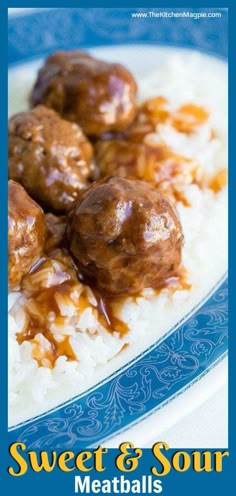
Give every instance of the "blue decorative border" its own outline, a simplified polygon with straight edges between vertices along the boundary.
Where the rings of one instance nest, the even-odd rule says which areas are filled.
[[[201,377],[221,360],[227,352],[227,281],[225,281],[191,318],[175,328],[162,340],[130,364],[85,394],[40,417],[14,427],[9,433],[9,439],[15,442],[16,438],[27,443],[27,448],[80,448],[95,444],[125,429],[166,404]],[[201,19],[197,21],[193,19],[174,19],[162,18],[160,23],[155,19],[132,19],[130,14],[134,9],[83,9],[78,8],[49,10],[9,19],[9,65],[14,64],[42,56],[56,49],[65,49],[100,45],[132,43],[163,44],[195,48],[225,57],[227,56],[227,9],[213,9],[222,12],[222,19]],[[187,9],[191,12],[208,11],[209,9]],[[151,9],[157,12],[164,9]],[[182,11],[176,8],[167,10]],[[146,9],[135,9],[142,12]]]
[[[69,49],[73,47],[88,47],[100,45],[114,45],[128,43],[145,43],[173,45],[199,49],[206,52],[210,52],[219,56],[227,57],[227,9],[214,9],[214,12],[221,12],[222,17],[213,19],[205,18],[196,19],[188,18],[132,18],[130,13],[149,11],[150,9],[140,8],[136,9],[116,8],[76,8],[72,9],[52,9],[9,19],[8,31],[9,63],[14,63],[31,58],[38,57],[57,49]],[[199,8],[151,8],[152,12],[174,11],[179,12],[185,10],[193,13],[208,12],[212,9]]]

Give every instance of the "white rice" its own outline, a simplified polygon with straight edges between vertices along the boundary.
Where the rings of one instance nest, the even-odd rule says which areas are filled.
[[[15,334],[21,332],[25,324],[24,297],[19,293],[10,293],[9,298],[9,426],[17,423],[47,410],[94,385],[144,350],[166,332],[196,304],[200,301],[220,278],[227,269],[227,191],[223,190],[216,195],[209,190],[200,190],[197,185],[186,186],[185,194],[192,207],[186,207],[181,203],[177,204],[185,238],[183,253],[183,264],[187,270],[192,286],[191,290],[180,290],[171,295],[166,288],[157,296],[148,288],[136,302],[129,298],[117,312],[129,326],[130,332],[121,338],[117,333],[111,334],[106,331],[97,320],[93,305],[79,314],[72,303],[66,306],[59,295],[57,302],[60,311],[67,319],[66,327],[53,326],[53,315],[51,328],[58,340],[67,335],[78,361],[69,361],[63,356],[58,358],[53,369],[46,367],[39,367],[37,361],[32,358],[32,344],[26,340],[19,346]],[[136,71],[141,89],[140,94],[141,99],[159,95],[166,96],[175,107],[183,103],[190,102],[205,105],[211,112],[209,121],[192,135],[180,134],[169,125],[159,126],[158,135],[176,152],[187,157],[195,157],[209,175],[227,166],[227,122],[226,69],[223,63],[218,63],[208,57],[195,53],[189,53],[172,50],[155,73],[152,62],[150,74],[144,78]],[[35,337],[42,352],[50,345],[41,333]],[[30,68],[28,81],[30,86],[35,71]],[[215,132],[215,138],[209,141],[212,127]],[[124,62],[125,54],[121,49],[120,61]],[[20,110],[18,105],[10,111]],[[119,60],[117,52],[115,58]]]

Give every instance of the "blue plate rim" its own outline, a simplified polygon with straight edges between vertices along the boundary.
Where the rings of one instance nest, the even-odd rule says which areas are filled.
[[[73,398],[56,408],[30,420],[11,427],[8,434],[17,437],[18,441],[27,443],[31,448],[41,448],[60,437],[64,439],[60,447],[67,448],[75,444],[87,447],[103,440],[109,439],[135,425],[174,399],[200,379],[213,368],[226,356],[228,348],[227,343],[227,288],[228,280],[224,276],[218,282],[201,302],[192,312],[191,316],[180,322],[160,340],[151,347],[151,351],[146,350],[125,367],[117,370],[111,377],[106,378],[102,384],[98,384],[78,397]],[[201,355],[201,348],[205,341],[209,342],[206,338],[211,332],[219,335],[214,347],[214,341],[210,342],[210,347],[211,357],[199,364],[193,372],[192,380],[181,379],[183,384],[161,401],[147,398],[148,408],[136,416],[137,418],[131,419],[129,407],[124,410],[123,425],[119,420],[110,426],[104,425],[104,417],[111,407],[113,400],[111,393],[113,389],[119,388],[123,380],[139,374],[138,381],[142,380],[143,370],[151,369],[161,370],[161,359],[166,347],[171,354],[178,357],[183,361],[195,358],[194,354]],[[186,356],[186,339],[195,340],[199,349]],[[81,414],[85,428],[79,436],[71,433],[71,425],[81,424]],[[192,324],[196,325],[195,333],[203,333],[203,339],[191,338]],[[129,394],[130,385],[122,385],[121,398]],[[95,421],[95,430],[88,429],[86,425],[92,417]],[[100,426],[98,439],[96,425],[99,421]],[[184,345],[184,349],[179,345],[180,335]],[[199,324],[198,319],[203,319],[203,330]],[[139,407],[139,403],[132,402],[134,406]],[[131,388],[137,385],[131,381]],[[118,393],[117,403],[119,406],[120,402]],[[107,433],[103,436],[102,432],[107,429]],[[43,431],[40,438],[38,431]],[[146,396],[145,384],[143,391]],[[105,412],[102,410],[105,402]],[[143,404],[145,408],[146,397]],[[215,305],[211,306],[215,299]],[[183,366],[188,369],[189,365]],[[135,393],[137,397],[137,387]],[[179,368],[181,371],[182,363]]]
[[[83,392],[78,394],[54,407],[41,414],[35,416],[25,421],[13,425],[7,430],[10,432],[23,427],[54,413],[76,401],[77,401],[94,392],[104,385],[117,377],[117,376],[126,371],[141,359],[154,350],[158,346],[159,346],[182,325],[188,322],[195,313],[203,307],[224,283],[228,283],[227,272],[226,272],[200,301],[185,315],[173,326],[151,345],[147,347],[147,348],[125,364],[103,379]]]

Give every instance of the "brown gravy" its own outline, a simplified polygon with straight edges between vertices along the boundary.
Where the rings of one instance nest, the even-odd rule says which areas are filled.
[[[124,134],[129,140],[139,142],[149,133],[155,132],[157,124],[164,124],[168,122],[179,132],[187,134],[191,134],[195,132],[196,128],[203,125],[209,119],[209,112],[202,106],[190,103],[183,105],[173,111],[170,107],[168,100],[162,96],[151,98],[143,102],[140,106],[135,120]]]
[[[128,325],[116,316],[114,310],[114,304],[121,304],[123,298],[117,297],[110,298],[100,294],[99,295],[99,291],[96,295],[96,297],[98,304],[98,319],[101,324],[106,328],[108,332],[117,332],[121,337],[129,332],[129,328]]]
[[[124,296],[111,297],[93,289],[93,295],[96,300],[96,305],[92,304],[86,291],[87,286],[83,286],[78,297],[74,298],[73,293],[81,284],[79,280],[78,275],[74,269],[74,264],[69,254],[64,250],[59,250],[51,253],[53,260],[62,261],[67,264],[68,272],[68,278],[63,281],[66,276],[64,271],[59,270],[54,275],[55,286],[47,287],[42,285],[40,274],[51,270],[52,261],[50,255],[46,255],[30,274],[23,279],[22,288],[22,292],[26,295],[27,299],[25,310],[27,317],[27,321],[23,331],[17,334],[17,340],[20,345],[24,341],[30,341],[33,346],[32,357],[37,361],[39,366],[45,366],[53,368],[58,357],[62,356],[66,356],[69,361],[78,360],[70,344],[69,336],[64,337],[60,341],[56,339],[51,329],[52,323],[62,327],[67,325],[67,317],[61,315],[57,300],[64,297],[67,304],[74,303],[77,313],[81,313],[87,308],[92,308],[100,324],[110,333],[116,332],[121,337],[130,331],[127,324],[116,316],[116,308],[121,306],[128,297]],[[181,269],[176,276],[168,279],[163,286],[155,291],[156,296],[165,287],[174,293],[177,290],[184,290],[192,288],[187,279],[187,274],[185,269]],[[49,344],[44,348],[39,339],[38,334],[42,334],[47,339]],[[142,294],[129,296],[135,302]]]
[[[223,189],[227,184],[227,170],[226,168],[222,168],[224,169],[221,169],[217,172],[215,174],[209,181],[208,184],[209,189],[210,189],[215,193],[217,193]]]
[[[19,344],[26,340],[31,342],[34,346],[32,357],[37,360],[39,366],[48,366],[52,369],[58,357],[65,355],[68,360],[77,360],[69,341],[69,337],[65,337],[62,341],[57,341],[50,329],[52,322],[57,326],[67,326],[67,321],[66,317],[62,316],[59,308],[57,302],[58,297],[65,297],[67,302],[75,304],[76,311],[81,313],[87,308],[92,308],[100,324],[110,333],[116,332],[121,336],[125,334],[129,331],[127,324],[118,318],[115,314],[113,303],[117,303],[118,299],[111,299],[97,291],[93,291],[97,304],[96,306],[91,304],[86,291],[82,291],[77,301],[71,299],[71,295],[78,284],[80,284],[76,274],[73,270],[73,261],[67,253],[67,263],[71,262],[68,274],[69,278],[65,281],[48,288],[40,285],[40,283],[35,282],[39,271],[50,270],[50,256],[44,257],[41,263],[37,264],[34,270],[24,278],[22,285],[22,291],[27,297],[27,302],[25,307],[25,311],[27,316],[27,321],[23,332],[17,334],[17,340]],[[42,352],[37,338],[37,334],[41,334],[47,339],[50,344],[50,349],[47,349]],[[59,272],[53,276],[59,281],[62,273]]]

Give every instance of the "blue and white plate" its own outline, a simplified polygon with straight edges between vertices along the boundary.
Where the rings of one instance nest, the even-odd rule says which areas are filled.
[[[117,446],[118,442],[125,438],[147,447],[154,437],[161,436],[162,432],[201,403],[222,385],[226,381],[227,329],[227,309],[228,305],[227,278],[223,274],[221,279],[211,288],[206,296],[180,321],[154,344],[101,382],[84,393],[53,410],[9,429],[9,435],[13,441],[20,440],[26,443],[28,449],[47,448],[73,449],[96,445],[103,442],[108,446]],[[22,65],[40,59],[50,52],[59,49],[105,47],[112,56],[112,48],[127,45],[150,46],[150,59],[156,45],[165,45],[177,47],[197,49],[217,57],[226,58],[227,54],[226,24],[227,16],[223,9],[213,10],[222,13],[222,17],[211,22],[205,18],[196,19],[192,18],[164,18],[134,19],[131,14],[133,9],[107,9],[41,9],[35,12],[17,13],[9,17],[9,56],[10,74]],[[188,9],[189,12],[197,13],[199,9]],[[17,110],[17,99],[13,107]],[[156,13],[162,9],[153,9]],[[200,9],[206,13],[209,9]],[[127,54],[132,53],[127,47]]]

